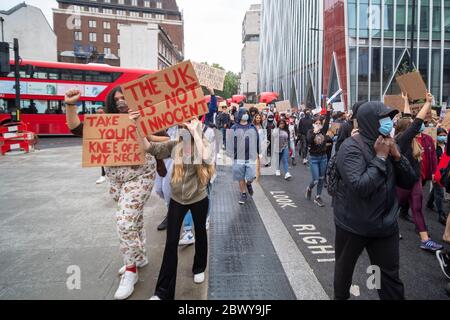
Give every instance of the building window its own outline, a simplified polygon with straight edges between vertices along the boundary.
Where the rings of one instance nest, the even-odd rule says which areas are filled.
[[[156,5],[158,9],[162,9],[162,2],[161,1],[157,1],[156,4]]]
[[[137,6],[137,0],[132,0],[131,2],[132,6]]]
[[[157,20],[164,20],[164,15],[160,14],[156,14],[155,17]]]
[[[124,0],[118,0],[118,4],[120,5],[124,5]]]
[[[106,14],[113,14],[113,13],[112,9],[103,9],[103,13]]]
[[[95,20],[89,20],[89,28],[96,28],[97,26],[97,24]]]
[[[150,6],[150,1],[145,0],[144,3],[144,7],[145,7],[149,8]]]
[[[111,53],[111,48],[109,48],[105,47],[104,50],[104,54],[106,55],[110,55]]]
[[[126,16],[126,11],[124,10],[116,10],[116,14],[119,16]]]
[[[71,6],[73,7],[73,11],[79,12],[83,11],[83,7],[78,5],[73,5],[75,6]]]
[[[103,22],[103,28],[106,29],[111,29],[111,23],[109,22]]]
[[[117,55],[120,59],[120,49],[118,49],[117,54]]]
[[[109,34],[104,34],[104,42],[106,43],[110,43],[111,41],[111,35]]]
[[[89,33],[89,41],[92,42],[96,42],[97,40],[97,34],[95,33]]]
[[[143,13],[143,18],[150,19],[152,19],[152,14],[148,13]]]
[[[98,13],[99,11],[100,10],[96,7],[89,7],[89,12],[94,13]]]
[[[111,0],[104,0],[104,3],[111,3]]]
[[[139,12],[134,11],[130,11],[130,17],[139,17],[139,15],[140,17]]]
[[[82,32],[78,31],[77,31],[75,32],[74,33],[74,37],[75,41],[82,41]]]
[[[75,18],[74,23],[75,30],[76,29],[80,29],[81,27],[81,19],[79,18]]]

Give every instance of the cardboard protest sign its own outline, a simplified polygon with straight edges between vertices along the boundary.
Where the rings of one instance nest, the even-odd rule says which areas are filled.
[[[432,137],[435,144],[437,144],[437,128],[435,127],[426,127],[426,128],[424,132],[426,134]]]
[[[141,115],[138,122],[138,129],[146,136],[156,133],[206,114],[209,110],[206,102],[204,98],[203,92],[191,63],[187,61],[159,72],[122,85],[122,91],[129,106],[132,110],[139,111]]]
[[[450,112],[447,112],[446,111],[445,116],[442,122],[441,127],[448,131],[449,128],[450,130]]]
[[[131,166],[144,164],[145,156],[142,143],[137,134],[136,126],[132,124],[127,114],[106,114],[102,115],[85,115],[83,131],[83,146],[82,167],[98,167]]]
[[[404,107],[405,103],[401,95],[388,95],[384,96],[384,104],[387,106],[397,110],[401,112],[404,112]]]
[[[257,105],[253,104],[244,104],[244,108],[247,110],[249,110]]]
[[[226,75],[226,71],[208,66],[209,65],[192,62],[193,67],[201,85],[206,87],[210,87],[223,92],[223,88]]]
[[[255,106],[258,108],[259,112],[261,112],[268,107],[267,106],[265,103],[260,103]]]
[[[411,100],[417,100],[426,99],[427,87],[419,71],[415,71],[396,77],[397,82],[401,88],[402,92],[407,93]]]
[[[286,101],[277,102],[275,103],[276,107],[276,110],[281,113],[282,112],[286,112],[290,110],[291,109],[291,105],[289,100],[284,100]]]

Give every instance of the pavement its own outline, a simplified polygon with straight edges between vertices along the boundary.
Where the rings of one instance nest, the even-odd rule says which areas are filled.
[[[81,139],[68,137],[64,138],[41,138],[37,151],[30,154],[0,157],[0,192],[0,299],[91,299],[95,300],[112,299],[119,282],[117,271],[122,266],[114,220],[115,205],[108,193],[107,184],[95,185],[101,169],[81,169]],[[264,175],[255,186],[255,194],[244,207],[237,204],[239,194],[230,174],[231,167],[219,167],[217,180],[212,191],[211,227],[209,233],[209,262],[206,282],[201,285],[194,285],[191,271],[194,253],[193,246],[180,248],[176,296],[180,300],[296,300],[329,299],[333,297],[334,245],[334,232],[333,215],[330,206],[331,199],[324,193],[325,208],[319,208],[304,199],[304,192],[310,179],[309,169],[301,164],[291,169],[294,179],[288,182],[272,175]],[[434,255],[418,249],[419,241],[412,224],[401,221],[401,277],[405,284],[407,299],[448,299],[444,291],[446,282]],[[144,211],[150,264],[139,271],[140,279],[131,300],[148,299],[153,293],[160,267],[165,243],[165,232],[155,231],[167,212],[162,200],[153,194]],[[379,299],[376,291],[367,289],[366,282],[369,276],[366,269],[370,264],[365,253],[358,262],[354,277],[353,299]],[[444,228],[437,223],[437,214],[425,211],[432,237],[439,241]],[[80,270],[81,289],[71,285]],[[322,238],[319,244],[307,236],[308,231]]]

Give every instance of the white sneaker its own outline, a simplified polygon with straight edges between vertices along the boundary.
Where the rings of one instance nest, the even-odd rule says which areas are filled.
[[[276,175],[277,176],[281,176],[281,171],[280,170],[276,170],[275,176]]]
[[[206,230],[209,230],[210,224],[210,218],[208,215],[206,222]]]
[[[149,263],[147,258],[145,258],[145,259],[141,261],[136,263],[136,267],[138,268],[142,268],[148,265],[148,263]],[[126,270],[126,266],[124,266],[120,268],[118,272],[119,275],[123,275],[124,274]]]
[[[124,300],[131,296],[134,291],[134,286],[138,281],[138,275],[139,274],[128,271],[126,271],[123,276],[122,274],[121,280],[119,286],[114,296],[115,300]]]
[[[205,274],[204,272],[199,274],[194,275],[194,283],[199,284],[203,283],[205,280]]]
[[[161,300],[158,296],[154,295],[156,296],[152,296],[149,300]]]
[[[96,181],[96,184],[102,184],[106,182],[106,177],[102,176]]]
[[[285,179],[285,180],[289,180],[292,179],[292,175],[288,172],[287,174],[286,172]]]
[[[304,159],[303,162],[304,165],[308,164],[308,160],[306,159]]]
[[[179,244],[180,246],[187,245],[191,245],[195,243],[195,238],[192,232],[193,231],[186,231],[188,232],[184,232],[181,239],[180,238]]]

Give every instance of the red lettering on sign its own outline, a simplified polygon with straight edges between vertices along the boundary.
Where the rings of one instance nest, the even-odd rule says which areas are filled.
[[[182,80],[185,84],[186,85],[192,82],[195,82],[195,79],[187,74],[188,72],[188,68],[191,66],[188,64],[186,64],[184,68],[184,70],[180,68],[178,68],[178,70],[182,79]]]

